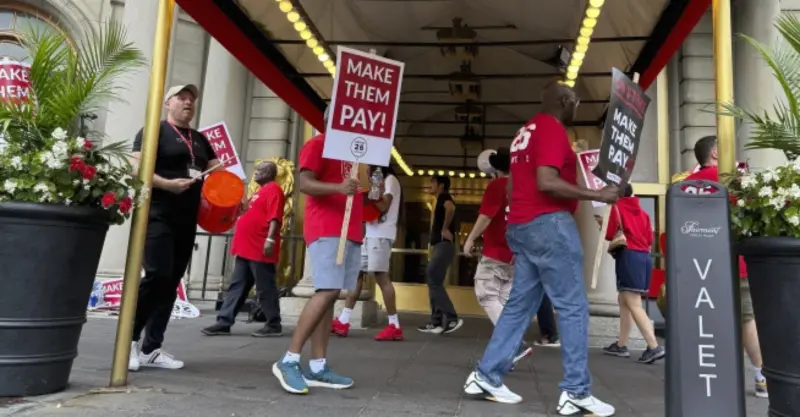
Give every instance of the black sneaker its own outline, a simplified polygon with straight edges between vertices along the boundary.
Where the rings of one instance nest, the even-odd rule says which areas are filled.
[[[444,331],[441,325],[433,324],[434,323],[429,323],[418,327],[417,330],[424,333],[435,334],[440,334]]]
[[[665,357],[665,350],[661,345],[653,349],[648,348],[648,349],[644,351],[640,358],[638,359],[638,363],[651,364]]]
[[[201,330],[202,333],[208,336],[230,335],[230,326],[221,323],[217,323]]]
[[[281,328],[273,328],[266,326],[250,334],[252,335],[250,336],[259,338],[266,337],[279,337],[283,335]]]
[[[557,335],[555,336],[549,336],[535,342],[535,344],[539,346],[550,347],[560,347],[560,340],[558,336]]]
[[[463,324],[463,319],[457,318],[459,319],[452,320],[448,320],[444,326],[442,333],[443,334],[449,334],[454,332],[458,330]]]
[[[604,354],[617,357],[628,358],[631,356],[630,352],[626,346],[619,346],[618,342],[615,342],[610,345],[602,349]]]

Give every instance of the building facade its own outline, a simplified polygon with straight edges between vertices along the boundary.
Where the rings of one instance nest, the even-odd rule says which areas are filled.
[[[225,121],[235,145],[249,177],[255,160],[279,156],[296,162],[298,147],[309,133],[299,116],[234,58],[185,13],[175,9],[166,85],[194,83],[202,90],[194,126],[198,128]],[[664,228],[664,196],[670,176],[695,166],[691,149],[696,139],[716,132],[716,117],[712,111],[715,97],[711,20],[708,14],[685,42],[658,82],[646,91],[652,100],[649,108],[634,180],[658,229]],[[102,21],[115,20],[127,26],[130,40],[148,57],[152,55],[158,0],[15,0],[0,3],[0,56],[22,59],[14,35],[23,23],[42,25],[79,37],[84,29],[95,30]],[[144,122],[149,80],[148,70],[131,75],[123,102],[111,104],[93,120],[88,120],[91,129],[104,133],[106,140],[131,142]],[[770,109],[779,89],[768,68],[745,41],[736,40],[734,44],[734,75],[736,102],[754,109]],[[779,13],[800,10],[800,0],[736,0],[733,7],[734,33],[743,33],[766,43],[773,43],[778,36],[772,24]],[[196,297],[201,287],[207,289],[205,298],[214,298],[225,270],[225,240],[199,236],[189,276],[190,289]],[[100,276],[122,276],[125,263],[129,224],[110,229],[100,266]],[[589,294],[596,311],[613,310],[616,300],[612,262],[604,262],[600,284]],[[768,151],[746,151],[742,149],[747,139],[747,126],[739,126],[738,133],[739,159],[748,161],[755,169],[782,163],[782,154]],[[597,235],[591,213],[579,214],[587,256],[592,257]],[[485,178],[456,178],[465,189],[475,190],[461,195],[464,204],[472,204],[484,186]],[[592,147],[598,147],[601,134],[599,127],[581,127],[573,131],[574,139],[583,139]],[[412,189],[421,190],[425,181],[416,176],[402,179]],[[410,194],[407,202],[424,202],[426,198],[421,191]],[[399,247],[401,251],[425,251],[422,247]],[[470,288],[464,298],[474,297]]]

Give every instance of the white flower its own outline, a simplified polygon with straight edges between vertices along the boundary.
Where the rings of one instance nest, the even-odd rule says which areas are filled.
[[[52,194],[50,193],[50,189],[48,185],[41,182],[36,184],[33,188],[35,192],[42,194],[39,199],[42,202],[52,201]]]
[[[761,174],[763,182],[767,183],[772,182],[776,179],[776,171],[773,169],[764,170]]]
[[[80,149],[83,149],[85,145],[86,141],[84,138],[80,137],[79,136],[76,140],[76,147]]]
[[[787,220],[791,225],[796,226],[800,225],[800,216],[794,215],[795,216],[790,216]]]
[[[141,189],[140,190],[139,195],[137,199],[137,204],[144,204],[145,200],[148,198],[150,189],[145,185],[142,185]]]
[[[21,157],[17,156],[16,156],[11,159],[10,163],[13,168],[18,170],[22,169],[22,161]]]
[[[61,128],[57,128],[53,131],[52,136],[52,138],[58,140],[63,140],[67,138],[67,131]]]
[[[53,169],[58,169],[62,168],[64,164],[62,159],[57,157],[53,152],[43,152],[40,156],[40,161],[45,164],[48,168]]]
[[[751,188],[757,184],[757,182],[753,175],[743,175],[740,180],[742,188],[745,189]]]
[[[758,195],[762,197],[772,197],[773,193],[773,191],[770,187],[766,186],[764,186],[759,190]]]
[[[63,159],[67,157],[69,150],[69,149],[68,145],[64,142],[56,142],[53,147],[52,152],[55,157],[59,159]]]
[[[13,180],[7,179],[4,183],[4,190],[9,193],[12,194],[14,193],[18,186],[18,184]]]
[[[65,199],[64,203],[66,204],[64,205],[71,205],[72,202],[71,199]]]
[[[775,208],[777,210],[778,210],[782,209],[785,205],[785,198],[780,196],[776,196],[778,197],[774,197],[769,200],[769,204]]]
[[[737,202],[737,205],[740,207],[744,207],[745,205],[745,203],[743,199],[739,199]]]

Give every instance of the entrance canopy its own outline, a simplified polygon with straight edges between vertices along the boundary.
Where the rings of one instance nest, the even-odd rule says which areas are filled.
[[[474,158],[482,149],[507,146],[517,129],[539,109],[539,92],[545,84],[555,79],[572,80],[580,101],[576,129],[599,127],[609,98],[612,67],[639,74],[641,86],[648,88],[710,6],[711,0],[491,0],[281,0],[177,0],[178,4],[264,83],[317,129],[322,129],[322,113],[332,90],[333,61],[339,44],[375,53],[406,63],[397,132],[395,161],[408,175],[433,168],[474,168]]]

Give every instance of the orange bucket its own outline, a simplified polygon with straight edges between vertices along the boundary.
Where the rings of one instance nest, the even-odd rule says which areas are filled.
[[[201,195],[201,202],[198,217],[198,224],[201,228],[210,233],[223,233],[229,231],[234,225],[241,209],[241,203],[245,193],[245,186],[243,181],[236,175],[227,171],[216,171],[206,178],[203,185]]]

